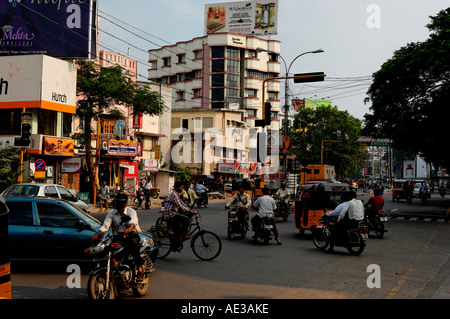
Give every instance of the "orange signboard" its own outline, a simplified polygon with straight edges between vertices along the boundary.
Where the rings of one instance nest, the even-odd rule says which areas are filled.
[[[74,156],[74,141],[75,140],[71,139],[52,137],[44,137],[44,154],[46,155],[63,156]]]

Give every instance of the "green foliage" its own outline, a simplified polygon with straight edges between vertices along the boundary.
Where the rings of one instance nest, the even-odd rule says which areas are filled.
[[[175,170],[180,172],[175,175],[176,180],[178,180],[184,183],[189,182],[192,180],[192,171],[188,168],[175,168]]]
[[[366,114],[363,134],[372,136],[392,139],[396,148],[422,155],[427,161],[450,169],[450,159],[442,150],[448,143],[448,131],[450,92],[450,7],[431,18],[432,22],[427,26],[431,32],[430,38],[423,42],[411,43],[397,50],[392,58],[382,65],[381,69],[373,75],[373,82],[368,92],[369,97],[372,101],[371,114]]]
[[[17,179],[20,174],[20,149],[18,148],[9,147],[4,149],[0,149],[0,191],[2,191],[12,184],[17,182]]]
[[[359,139],[361,130],[361,121],[353,117],[346,111],[340,111],[336,108],[329,106],[321,106],[316,108],[308,108],[299,110],[294,119],[294,124],[291,130],[291,150],[303,163],[316,164],[320,164],[321,158],[321,151],[322,141],[327,140],[333,140],[341,142],[325,142],[323,150],[323,163],[329,165],[335,166],[337,178],[346,177],[360,170],[367,155],[363,146],[356,142]]]

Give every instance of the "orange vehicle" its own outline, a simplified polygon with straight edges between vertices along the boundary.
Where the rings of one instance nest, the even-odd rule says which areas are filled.
[[[9,210],[5,202],[4,198],[0,195],[0,299],[11,299],[11,283],[10,266],[10,262],[8,248],[8,220]]]
[[[302,235],[307,230],[313,232],[316,227],[322,225],[320,218],[327,212],[334,210],[338,204],[347,199],[352,190],[348,184],[340,183],[314,182],[299,187],[302,193],[295,202],[294,217],[296,227]]]
[[[408,182],[413,182],[403,179],[397,179],[393,181],[392,188],[392,199],[393,201],[403,199],[407,200],[407,194],[406,187]]]

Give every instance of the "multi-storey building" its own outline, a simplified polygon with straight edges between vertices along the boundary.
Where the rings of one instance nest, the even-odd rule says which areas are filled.
[[[263,118],[263,105],[265,101],[270,101],[272,105],[272,122],[265,130],[280,130],[280,103],[279,99],[280,89],[280,83],[276,80],[263,81],[270,78],[278,77],[280,72],[280,64],[278,60],[280,48],[279,41],[231,33],[215,33],[155,49],[149,50],[149,60],[151,67],[148,71],[148,78],[153,82],[170,85],[173,89],[172,118],[190,110],[216,111],[222,113],[221,118],[226,118],[226,114],[237,112],[238,122],[244,123],[246,128],[262,131],[262,127],[257,127],[255,121]],[[235,160],[242,158],[240,150],[236,150]],[[184,120],[194,120],[198,112],[189,117]],[[186,127],[195,125],[184,123]],[[204,166],[204,172],[210,171]],[[244,152],[248,160],[248,152]],[[223,159],[228,156],[224,152]]]

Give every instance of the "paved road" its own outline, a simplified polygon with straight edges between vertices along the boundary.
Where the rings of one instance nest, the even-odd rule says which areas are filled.
[[[379,299],[450,298],[450,253],[448,249],[450,238],[450,225],[447,221],[449,202],[433,198],[426,206],[414,201],[411,205],[391,201],[389,192],[385,196],[387,210],[397,209],[387,227],[389,231],[383,239],[370,238],[364,253],[359,257],[350,256],[345,249],[337,248],[334,254],[323,253],[314,247],[310,234],[300,235],[294,224],[292,216],[287,222],[278,222],[283,245],[279,246],[273,241],[267,246],[254,243],[250,238],[228,240],[226,236],[227,213],[223,208],[226,200],[212,200],[208,208],[200,208],[205,228],[217,233],[223,241],[223,251],[217,259],[211,262],[197,260],[187,244],[181,253],[172,253],[165,259],[156,261],[157,270],[151,275],[151,287],[145,299],[306,299],[314,298],[325,299]],[[64,270],[45,267],[33,273],[26,269],[12,275],[13,298],[20,299],[50,298],[63,299],[86,299],[87,274],[81,275],[81,288],[68,289],[66,281],[68,277]],[[158,217],[158,208],[154,205],[150,210],[138,212],[142,229],[148,229]],[[381,288],[368,288],[367,282],[373,271],[373,264],[379,267]],[[105,214],[94,213],[101,220]],[[132,298],[131,294],[124,294],[122,298]]]

